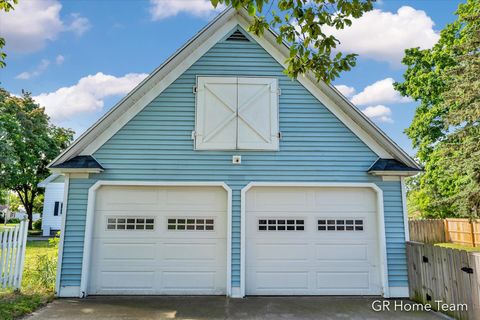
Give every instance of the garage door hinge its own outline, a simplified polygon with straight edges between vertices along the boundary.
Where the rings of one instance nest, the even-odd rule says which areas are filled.
[[[196,94],[198,92],[197,87],[198,86],[193,86],[193,93]]]

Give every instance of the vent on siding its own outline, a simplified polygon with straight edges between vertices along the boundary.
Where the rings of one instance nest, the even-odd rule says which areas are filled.
[[[237,30],[226,39],[226,41],[244,41],[248,42],[249,40],[243,33],[238,30]]]

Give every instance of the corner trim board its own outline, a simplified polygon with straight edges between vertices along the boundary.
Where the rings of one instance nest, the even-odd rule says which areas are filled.
[[[240,237],[241,241],[240,262],[240,291],[236,297],[240,298],[245,296],[246,288],[245,289],[246,277],[246,227],[245,223],[246,219],[246,193],[254,187],[339,187],[337,188],[346,187],[371,188],[376,192],[377,198],[377,207],[379,251],[381,280],[382,285],[383,297],[388,298],[390,297],[390,289],[388,281],[388,271],[386,243],[383,197],[383,192],[375,183],[324,183],[320,182],[316,183],[290,182],[251,182],[241,189],[241,224]]]
[[[391,287],[390,290],[391,296],[390,294],[391,298],[408,298],[409,296],[409,287]]]
[[[405,242],[406,241],[410,241],[409,228],[408,218],[407,201],[406,195],[407,193],[405,180],[404,176],[400,178],[401,188],[402,207],[403,211],[404,229]]]
[[[96,196],[97,190],[102,186],[174,186],[178,187],[185,186],[192,186],[196,187],[209,186],[214,186],[221,187],[227,191],[227,275],[226,280],[227,296],[231,296],[231,282],[232,234],[232,190],[225,182],[179,182],[161,181],[157,182],[137,181],[119,181],[99,180],[89,188],[88,195],[88,199],[85,228],[84,251],[82,259],[81,280],[78,295],[81,298],[85,298],[88,294],[88,286],[89,276],[92,245],[93,226]]]

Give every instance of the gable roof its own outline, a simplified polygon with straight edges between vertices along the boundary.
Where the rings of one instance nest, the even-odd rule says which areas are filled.
[[[107,141],[131,119],[154,99],[215,44],[226,36],[231,35],[237,26],[247,29],[252,20],[245,9],[237,10],[230,7],[220,14],[139,84],[125,97],[81,135],[63,152],[49,164],[49,168],[57,168],[61,164],[79,155],[84,156],[91,155]],[[381,158],[390,159],[395,159],[412,168],[421,169],[417,163],[366,116],[336,89],[331,85],[317,81],[311,72],[303,76],[299,76],[297,80],[309,91]],[[289,54],[289,49],[286,43],[278,44],[276,40],[277,36],[273,30],[268,29],[261,38],[249,33],[249,36],[259,43],[275,60],[285,67],[285,61]]]

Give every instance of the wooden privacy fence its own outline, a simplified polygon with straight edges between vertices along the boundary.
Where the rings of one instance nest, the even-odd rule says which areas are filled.
[[[410,240],[413,241],[427,243],[440,243],[447,242],[446,237],[444,220],[440,219],[425,219],[423,220],[409,220],[409,224]]]
[[[28,220],[22,220],[20,223],[13,227],[7,227],[0,231],[0,286],[4,288],[9,287],[17,289],[21,287],[23,268],[25,257],[26,242],[28,230]]]
[[[415,242],[407,242],[408,271],[410,294],[410,298],[424,304],[430,304],[434,310],[437,306],[436,300],[448,304],[455,304],[457,310],[446,312],[458,319],[480,319],[480,253],[442,247]]]
[[[410,240],[426,243],[437,243],[450,242],[470,246],[480,246],[480,220],[471,220],[463,218],[449,218],[447,219],[435,219],[413,220],[409,220]]]
[[[445,220],[445,230],[447,237],[447,242],[456,243],[469,246],[480,246],[480,220],[458,219],[454,219],[450,218]]]

